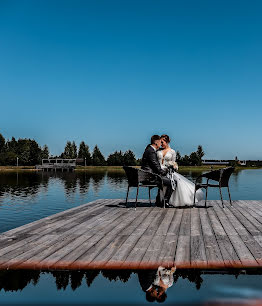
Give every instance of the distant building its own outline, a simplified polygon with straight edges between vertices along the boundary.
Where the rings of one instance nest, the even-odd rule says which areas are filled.
[[[202,160],[202,165],[229,165],[230,163],[230,161],[226,160]]]
[[[202,160],[202,164],[205,165],[225,165],[225,166],[229,165],[233,165],[238,164],[239,166],[256,167],[262,167],[262,160],[238,160],[237,157],[233,160]]]

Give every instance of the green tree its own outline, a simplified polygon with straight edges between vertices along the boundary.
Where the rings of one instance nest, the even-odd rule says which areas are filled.
[[[86,165],[91,165],[92,163],[92,159],[91,155],[89,151],[89,146],[84,143],[86,142],[82,141],[80,144],[78,154],[78,158],[81,158],[86,159]]]
[[[1,133],[0,135],[0,153],[4,152],[5,150],[5,139]]]
[[[121,151],[115,151],[115,152],[109,155],[107,159],[107,165],[112,166],[119,166],[123,165],[123,155]]]
[[[16,165],[17,158],[17,154],[11,151],[9,151],[5,153],[4,165]]]
[[[6,144],[5,139],[1,133],[0,135],[0,165],[4,165],[5,163],[5,158]]]
[[[17,152],[16,150],[17,155],[19,158],[19,164],[22,165],[29,165],[30,163],[30,141],[29,143],[28,139],[18,139],[17,144]]]
[[[75,141],[73,141],[72,144],[72,157],[70,157],[74,159],[77,158],[77,147],[75,143]]]
[[[190,165],[190,159],[188,155],[185,155],[185,156],[181,158],[181,165],[186,166],[186,165]]]
[[[125,152],[123,156],[123,165],[130,166],[135,166],[137,163],[135,155],[131,150],[129,150]]]
[[[95,166],[102,166],[106,165],[106,163],[105,159],[103,155],[99,149],[97,145],[94,148],[92,156],[92,164]]]
[[[9,139],[6,143],[6,151],[12,152],[16,153],[17,151],[18,143],[14,137],[13,136],[10,142]]]
[[[42,159],[46,159],[49,158],[49,150],[47,145],[44,145],[41,153],[41,157]]]
[[[179,163],[180,163],[181,159],[181,155],[179,151],[177,151],[176,154],[176,162]]]
[[[196,152],[198,157],[198,165],[202,165],[202,159],[205,154],[201,145],[199,145]]]
[[[194,166],[198,165],[199,161],[199,156],[198,158],[197,152],[192,152],[190,155],[189,159],[190,161],[190,165]]]
[[[41,158],[42,152],[41,148],[35,140],[28,139],[30,140],[28,140],[30,148],[29,165],[35,165],[40,163],[41,162]]]
[[[61,155],[62,158],[65,158],[70,159],[74,157],[72,157],[73,155],[73,150],[71,141],[67,141],[66,145],[64,149],[64,151]]]

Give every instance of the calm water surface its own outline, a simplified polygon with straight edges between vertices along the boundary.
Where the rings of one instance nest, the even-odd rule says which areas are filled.
[[[119,171],[115,172],[109,172],[42,173],[21,172],[0,173],[0,232],[2,232],[78,205],[86,203],[99,198],[125,198],[127,183],[124,173]],[[73,272],[27,271],[0,271],[0,304],[7,303],[116,303],[147,303],[139,278],[139,273],[135,271],[109,271],[77,271]],[[202,271],[188,272],[177,271],[174,276],[175,281],[172,287],[167,290],[167,298],[165,303],[184,303],[188,304],[197,303],[201,304],[206,302],[219,300],[241,302],[262,299],[262,279],[259,271],[230,271],[225,274],[207,274]],[[231,192],[233,200],[262,200],[262,170],[244,170],[233,174],[230,183]],[[210,189],[209,199],[219,199],[219,191]],[[183,174],[193,181],[200,173],[188,172]],[[147,190],[141,190],[140,198],[147,198]],[[135,190],[131,196],[135,197]],[[227,200],[226,191],[224,196]]]

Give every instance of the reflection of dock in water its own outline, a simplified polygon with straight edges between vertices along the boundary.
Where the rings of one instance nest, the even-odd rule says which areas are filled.
[[[206,269],[251,267],[258,268],[262,266],[262,201],[234,201],[232,207],[226,202],[226,206],[223,210],[220,201],[208,201],[208,208],[201,207],[201,201],[198,208],[166,208],[150,207],[148,201],[141,201],[136,211],[130,202],[127,209],[122,200],[112,199],[102,199],[73,208],[11,230],[0,235],[0,269],[10,268],[63,269],[105,269],[109,268],[124,269],[155,268],[159,266],[171,266],[175,265],[179,268],[197,268]]]

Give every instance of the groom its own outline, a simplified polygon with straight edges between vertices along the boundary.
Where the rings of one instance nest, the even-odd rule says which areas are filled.
[[[160,175],[163,181],[163,185],[167,187],[165,195],[166,207],[171,207],[173,206],[168,203],[172,193],[172,188],[170,179],[167,178],[164,170],[162,170],[156,153],[159,148],[160,148],[161,144],[161,139],[159,135],[153,135],[151,138],[151,144],[148,145],[145,150],[142,159],[141,165],[141,169],[144,170]],[[163,207],[163,201],[160,200],[160,192],[158,192],[158,195],[156,201],[157,206]]]

